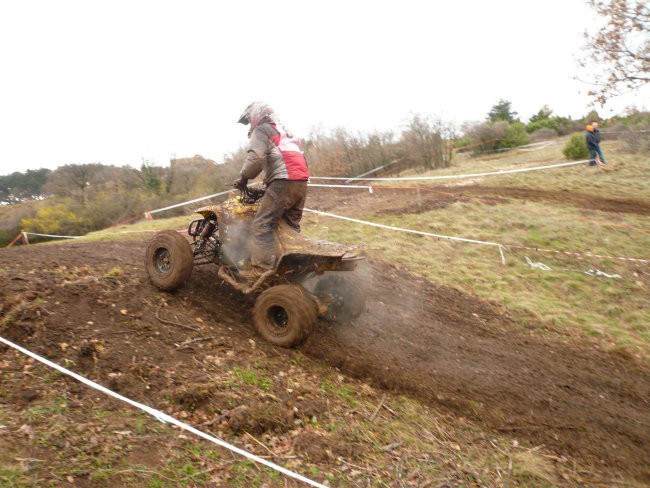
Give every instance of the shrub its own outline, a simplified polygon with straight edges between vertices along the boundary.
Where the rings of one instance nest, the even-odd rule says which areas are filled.
[[[505,139],[501,143],[501,148],[510,148],[520,146],[529,143],[529,140],[525,124],[518,122],[512,122],[508,127],[506,131],[506,135]]]
[[[550,139],[557,138],[558,134],[556,130],[548,128],[542,128],[533,132],[530,136],[531,140],[536,141],[534,142]]]
[[[585,127],[580,121],[572,120],[569,118],[562,118],[559,125],[556,130],[560,136],[571,134],[573,132],[581,130]]]
[[[469,137],[465,135],[466,136],[459,137],[455,139],[453,144],[454,148],[463,148],[471,144],[471,140]]]
[[[605,140],[620,140],[626,151],[642,154],[650,154],[650,112],[646,111],[640,111],[632,107],[626,116],[623,117],[619,116],[612,119],[614,123],[608,126],[606,130],[602,131],[604,136]]]
[[[561,135],[565,135],[575,130],[576,124],[575,122],[565,117],[551,117],[553,118],[542,119],[538,119],[529,123],[526,128],[528,133],[532,133],[545,128],[554,130]],[[577,125],[578,130],[583,126],[579,122]]]
[[[528,133],[532,133],[539,130],[544,128],[557,130],[559,126],[559,122],[555,119],[543,119],[528,123],[527,128],[526,127]]]
[[[629,128],[622,129],[620,134],[617,134],[617,138],[623,142],[623,145],[626,150],[633,153],[648,155],[650,154],[650,123],[639,124]]]
[[[492,151],[498,149],[500,144],[506,137],[508,123],[504,121],[500,121],[495,123],[468,123],[464,124],[463,129],[466,137],[468,137],[472,145],[472,154],[479,154]]]
[[[58,203],[49,205],[39,208],[34,217],[21,219],[20,226],[27,231],[38,233],[68,235],[84,235],[91,227],[90,221],[79,215],[79,211],[73,204],[70,198]]]
[[[563,149],[563,153],[566,158],[570,160],[578,160],[587,159],[589,155],[584,134],[578,133],[572,136]]]

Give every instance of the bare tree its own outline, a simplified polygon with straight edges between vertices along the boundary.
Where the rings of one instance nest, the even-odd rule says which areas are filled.
[[[419,161],[423,166],[427,170],[434,168],[445,167],[450,166],[453,152],[452,141],[455,137],[455,129],[452,124],[435,118],[423,116],[419,114],[414,114],[408,122],[407,128],[402,135],[402,143],[412,158]]]
[[[609,99],[626,91],[635,90],[650,82],[650,8],[646,0],[589,0],[589,3],[599,15],[605,18],[607,22],[605,26],[593,36],[587,33],[586,58],[579,63],[584,67],[595,63],[594,89],[589,91],[589,95],[602,105]]]
[[[106,167],[98,163],[91,164],[69,164],[59,167],[48,175],[48,181],[45,188],[51,193],[58,196],[72,196],[78,198],[81,204],[85,206],[88,200],[88,188],[93,184],[103,180],[103,173],[105,173]]]
[[[396,145],[393,132],[375,132],[368,134],[352,134],[342,128],[335,129],[328,134],[321,128],[315,128],[311,133],[309,139],[303,144],[310,170],[314,174],[323,174],[341,176],[354,176],[386,164],[396,158]]]

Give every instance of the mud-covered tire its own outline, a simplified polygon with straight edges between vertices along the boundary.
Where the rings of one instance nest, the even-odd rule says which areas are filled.
[[[306,290],[300,286],[283,284],[268,289],[261,293],[257,299],[253,309],[253,319],[256,330],[262,338],[271,343],[283,347],[293,347],[304,341],[311,333],[316,322],[318,314],[318,308],[316,303]]]
[[[193,255],[191,247],[188,241],[176,231],[168,230],[157,233],[148,244],[146,249],[145,268],[152,283],[161,290],[170,291],[177,289],[183,285],[190,277],[193,265]]]
[[[326,319],[337,323],[348,323],[356,318],[364,312],[366,308],[366,294],[363,286],[352,277],[340,273],[326,275],[317,282],[314,288],[314,295],[327,304],[327,310],[324,316]]]

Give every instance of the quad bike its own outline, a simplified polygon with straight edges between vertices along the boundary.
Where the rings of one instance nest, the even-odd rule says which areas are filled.
[[[218,265],[218,277],[244,294],[258,294],[253,309],[253,319],[256,330],[267,341],[283,347],[292,347],[304,341],[312,331],[319,315],[336,322],[347,322],[361,314],[366,309],[363,288],[351,273],[364,258],[353,248],[330,242],[310,240],[282,221],[276,232],[276,255],[275,266],[262,274],[252,283],[244,279],[240,272],[251,267],[249,245],[250,227],[265,189],[245,188],[240,195],[221,204],[203,207],[197,210],[202,217],[191,222],[188,228],[192,243],[176,231],[167,230],[157,233],[147,245],[145,266],[151,282],[161,290],[172,291],[182,286],[190,277],[193,266],[212,264]]]

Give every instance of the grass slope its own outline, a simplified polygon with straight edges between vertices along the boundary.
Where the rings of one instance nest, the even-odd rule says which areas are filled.
[[[512,312],[521,325],[568,336],[596,337],[599,345],[617,350],[624,349],[647,359],[650,352],[650,309],[649,305],[650,265],[585,256],[578,258],[562,254],[507,248],[505,266],[501,265],[496,248],[410,235],[308,214],[304,229],[309,236],[354,244],[361,243],[383,258],[399,263],[433,282],[442,283],[502,304]],[[604,255],[650,259],[650,223],[647,217],[633,214],[615,213],[515,199],[496,205],[487,205],[479,198],[470,198],[444,208],[398,216],[385,214],[353,215],[359,219],[437,234],[463,237],[511,245]],[[617,198],[650,198],[649,157],[622,153],[615,142],[604,146],[613,165],[604,169],[579,166],[510,175],[474,178],[472,184],[538,189],[566,190]],[[505,155],[492,156],[488,161],[462,160],[456,167],[430,175],[471,173],[528,166],[538,163],[563,162],[561,142],[534,152],[514,151]],[[610,274],[620,274],[621,280],[585,275],[588,270],[599,270]],[[550,266],[550,272],[531,268],[525,258]],[[464,185],[466,180],[457,180],[448,186]]]

